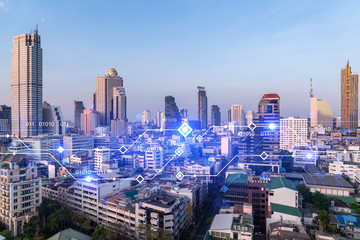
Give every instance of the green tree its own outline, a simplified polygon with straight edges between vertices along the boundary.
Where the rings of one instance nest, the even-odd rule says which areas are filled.
[[[5,230],[6,230],[6,226],[5,223],[1,222],[0,223],[0,232],[1,232]]]
[[[24,237],[29,238],[33,238],[37,234],[40,229],[40,227],[39,216],[35,215],[37,216],[32,216],[28,222],[24,224],[23,229],[23,233],[22,233]]]
[[[93,228],[92,224],[92,220],[83,213],[73,212],[71,214],[71,218],[72,226],[73,228],[85,233],[89,234],[91,233]]]
[[[320,209],[320,210],[324,210],[328,212],[329,210],[329,203],[327,197],[323,194],[319,192],[315,192],[313,195],[313,201],[314,205]]]
[[[328,215],[327,211],[323,210],[321,210],[317,212],[317,216],[314,218],[314,222],[318,225],[319,229],[321,232],[322,234],[330,225],[330,219]]]
[[[306,203],[312,203],[313,201],[313,194],[309,191],[308,187],[307,189],[304,185],[299,185],[297,189],[299,193],[303,196],[303,202]]]
[[[92,236],[92,240],[111,240],[124,239],[130,239],[128,238],[120,237],[119,234],[113,231],[109,228],[105,226],[96,226]]]
[[[70,211],[67,207],[64,206],[54,212],[48,217],[46,227],[47,232],[53,234],[65,229],[71,226],[71,222]]]

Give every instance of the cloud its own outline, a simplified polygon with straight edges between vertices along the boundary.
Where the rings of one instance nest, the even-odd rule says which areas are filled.
[[[0,2],[0,8],[5,9],[6,9],[5,4],[5,2],[1,1]]]
[[[43,16],[41,19],[42,22],[45,22],[45,18]]]

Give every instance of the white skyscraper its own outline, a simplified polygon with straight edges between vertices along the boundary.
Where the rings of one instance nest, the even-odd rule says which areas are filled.
[[[284,119],[280,119],[280,149],[288,150],[292,150],[295,146],[296,147],[306,146],[307,140],[307,119],[303,119],[291,117]]]
[[[151,118],[151,112],[148,110],[143,110],[142,113],[142,125],[146,125],[150,124]]]
[[[95,170],[99,170],[98,171],[102,169],[102,164],[110,160],[110,149],[108,148],[103,147],[99,147],[94,149],[94,166]]]
[[[235,105],[232,105],[231,108],[231,121],[236,122],[243,124],[245,121],[245,115],[243,106],[239,104]]]
[[[42,51],[40,37],[36,28],[35,33],[18,35],[13,38],[13,48],[11,52],[11,110],[12,132],[15,135],[19,137],[29,137],[37,134],[41,132],[42,116],[43,81],[42,78]]]
[[[150,150],[146,151],[145,152],[145,169],[151,170],[155,170],[160,169],[163,165],[163,149],[160,147],[152,147]]]

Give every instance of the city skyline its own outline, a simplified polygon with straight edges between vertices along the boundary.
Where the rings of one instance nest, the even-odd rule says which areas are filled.
[[[264,26],[257,27],[251,37],[245,37],[252,25],[260,22],[251,23],[252,18],[247,14],[239,18],[236,13],[253,7],[259,10],[269,7],[266,3],[256,5],[235,3],[227,18],[220,18],[226,15],[223,8],[215,12],[223,25],[233,20],[235,24],[232,28],[218,29],[214,18],[210,17],[217,5],[212,2],[205,6],[198,3],[190,3],[184,4],[192,11],[181,8],[185,16],[174,15],[167,24],[161,24],[155,29],[161,33],[159,37],[150,34],[149,45],[138,39],[140,29],[115,27],[123,21],[112,18],[109,24],[98,23],[92,30],[82,20],[70,29],[68,20],[60,24],[45,9],[52,13],[57,5],[49,6],[45,4],[41,6],[30,5],[25,10],[34,9],[33,13],[25,25],[21,17],[13,15],[15,6],[21,12],[26,8],[20,4],[4,2],[0,10],[3,14],[0,18],[12,16],[14,22],[2,26],[7,32],[0,37],[4,44],[0,49],[0,76],[3,80],[0,87],[9,90],[11,40],[13,36],[27,32],[38,23],[44,52],[44,100],[53,105],[61,106],[66,119],[73,119],[73,100],[83,101],[86,108],[90,108],[90,96],[96,84],[96,76],[104,75],[109,68],[114,67],[124,79],[128,100],[128,120],[134,121],[138,113],[148,108],[153,114],[164,108],[163,98],[169,94],[177,98],[177,105],[188,110],[191,119],[196,119],[196,110],[193,106],[196,101],[196,85],[204,86],[207,90],[208,106],[219,105],[220,109],[229,109],[232,104],[242,104],[245,110],[255,110],[257,101],[265,92],[277,92],[283,100],[282,109],[282,117],[293,116],[308,117],[309,113],[308,82],[312,76],[314,83],[314,95],[319,98],[326,99],[334,111],[334,116],[340,116],[340,95],[337,90],[340,86],[340,70],[349,58],[355,74],[360,68],[360,61],[354,40],[347,38],[347,46],[340,44],[345,41],[339,37],[333,38],[333,30],[346,22],[339,31],[346,35],[353,28],[356,21],[348,21],[341,14],[350,7],[354,8],[354,4],[324,6],[322,13],[313,12],[314,3],[306,2],[300,3],[292,2],[280,7],[269,8],[280,16],[268,18],[271,30],[265,32]],[[86,26],[88,30],[80,32],[86,36],[90,32],[98,33],[94,40],[110,41],[106,46],[99,45],[91,46],[89,53],[85,48],[88,44],[80,45],[76,31]],[[181,32],[167,36],[165,45],[155,44],[164,31],[171,27]],[[124,20],[128,19],[132,27],[145,23],[146,17],[152,17],[155,12],[146,15],[134,22],[134,18],[126,15],[119,18]],[[213,25],[202,32],[203,36],[196,34],[196,27],[190,28],[191,23],[196,23],[202,26],[206,23]],[[329,20],[305,29],[306,22],[315,18]],[[73,36],[70,41],[61,41],[54,29]],[[122,36],[121,31],[125,30],[126,38],[115,45],[111,35]],[[216,42],[220,37],[223,42],[225,37],[233,40],[227,43],[228,47],[220,48]],[[0,100],[10,106],[9,91],[3,91]],[[113,5],[123,9],[138,7],[133,4],[117,3]],[[164,10],[174,11],[174,4],[165,4],[157,11]],[[176,41],[178,47],[175,49],[168,44],[174,43],[176,36],[182,32],[185,36]],[[216,52],[211,55],[204,53],[214,46],[223,53]],[[205,7],[208,11],[199,18],[194,13]],[[58,90],[66,92],[73,97],[64,100]],[[79,14],[84,15],[86,11],[94,11],[93,7],[89,6]],[[138,11],[137,18],[145,9],[145,2]],[[309,20],[297,19],[303,14],[309,16]],[[78,54],[70,53],[68,49],[76,47]],[[65,53],[74,59],[65,62]],[[205,41],[204,37],[212,34],[217,35]],[[143,50],[142,58],[133,57]],[[285,24],[279,20],[288,18],[289,22]],[[76,3],[72,9],[79,10],[80,6]],[[156,23],[162,22],[163,17],[157,17]],[[222,119],[226,119],[226,112],[222,110]],[[296,39],[305,34],[307,39]],[[284,88],[285,82],[293,88]],[[160,87],[152,87],[152,92],[146,90],[155,85]],[[112,29],[111,34],[107,34],[107,29]],[[143,47],[134,51],[139,44]],[[337,50],[329,52],[336,45]],[[251,91],[256,87],[256,95]],[[214,59],[219,53],[221,58]],[[193,39],[193,43],[189,44],[189,39]],[[297,101],[298,97],[305,101]],[[320,29],[320,33],[315,32]]]

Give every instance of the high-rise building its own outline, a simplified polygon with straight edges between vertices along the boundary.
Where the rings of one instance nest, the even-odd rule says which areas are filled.
[[[240,126],[244,126],[246,122],[245,117],[244,109],[242,105],[238,104],[236,105],[232,105],[231,108],[231,120],[232,122],[236,122],[240,124]]]
[[[113,90],[113,114],[113,119],[117,119],[126,121],[127,123],[127,104],[126,99],[125,88],[123,87],[114,87]]]
[[[43,87],[42,64],[42,52],[40,36],[37,29],[33,32],[35,33],[18,35],[13,38],[13,48],[11,51],[11,108],[12,134],[21,138],[33,136],[39,134],[42,130],[41,124],[42,122],[42,109]]]
[[[246,118],[247,122],[246,121],[248,127],[253,121],[254,115],[254,111],[250,110],[246,112],[248,113],[247,114]]]
[[[233,142],[232,137],[222,137],[221,140],[221,155],[226,157],[228,158],[232,158],[233,156]]]
[[[198,100],[198,111],[197,113],[199,122],[200,120],[201,129],[206,129],[208,124],[207,117],[207,98],[206,94],[205,87],[198,86],[197,88]]]
[[[0,131],[1,135],[5,136],[7,134],[11,135],[11,107],[9,107],[5,105],[0,105]],[[10,139],[5,137],[0,137],[0,142],[6,142],[10,141]]]
[[[100,124],[108,126],[111,124],[111,119],[115,119],[113,115],[113,106],[114,102],[113,97],[114,90],[112,88],[123,87],[123,79],[118,75],[117,71],[112,67],[105,76],[98,76],[96,79],[96,89],[95,94],[92,95],[92,101],[95,102],[95,110],[100,113]]]
[[[142,125],[149,125],[151,121],[151,112],[148,110],[143,110],[142,113]]]
[[[212,105],[211,108],[211,126],[220,126],[221,124],[221,116],[220,109],[218,105]]]
[[[307,127],[308,121],[307,119],[303,119],[291,117],[283,119],[280,119],[280,149],[286,150],[290,150],[291,151],[294,147],[298,147],[307,146]]]
[[[358,85],[359,77],[358,73],[352,74],[350,65],[348,60],[346,67],[341,69],[341,113],[342,129],[358,129],[358,93],[359,87]]]
[[[44,133],[47,133],[60,135],[64,135],[66,130],[64,119],[62,113],[60,106],[53,106],[48,103],[44,100],[43,107],[43,122],[41,123],[43,130]]]
[[[23,226],[32,216],[36,215],[37,209],[40,205],[42,200],[41,182],[42,182],[40,177],[38,177],[37,170],[38,166],[32,158],[27,158],[25,154],[15,154],[17,155],[10,154],[2,161],[1,165],[0,180],[1,185],[0,194],[2,195],[0,208],[1,214],[0,219],[15,236],[21,234]]]
[[[181,118],[186,119],[188,118],[188,113],[187,109],[180,109],[180,114]]]
[[[156,117],[156,126],[160,128],[161,127],[162,117],[162,112],[160,111],[158,111]]]
[[[94,148],[94,169],[98,171],[102,170],[102,165],[106,162],[110,160],[110,149],[105,147]]]
[[[85,109],[84,105],[82,101],[74,101],[74,128],[79,129],[81,129],[81,115]]]
[[[69,156],[76,155],[81,154],[83,153],[88,155],[89,156],[93,156],[94,140],[92,136],[82,135],[76,134],[72,134],[70,135],[65,135],[63,138],[63,144],[64,152],[62,153],[64,158],[71,157]]]
[[[93,110],[85,109],[81,115],[81,133],[85,135],[94,135],[96,131],[96,128],[99,126],[100,122],[100,114],[97,112]]]
[[[231,116],[231,110],[230,108],[227,112],[227,122],[231,122],[232,121]]]
[[[165,130],[167,129],[176,129],[180,127],[181,121],[180,113],[175,101],[175,98],[171,96],[166,96],[165,99],[165,120],[164,118],[165,124]],[[170,130],[171,131],[166,131],[170,134],[173,132]]]
[[[330,105],[328,104],[326,100],[315,98],[317,97],[311,97],[310,102],[310,126],[314,131],[316,130],[317,131],[322,128],[328,128],[332,129],[333,125],[333,112]]]
[[[145,164],[144,169],[153,170],[158,170],[162,168],[163,164],[163,149],[160,147],[151,147],[149,150],[145,151]]]

